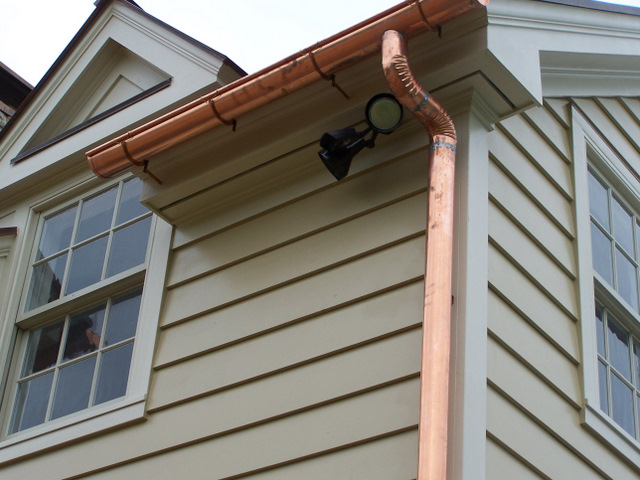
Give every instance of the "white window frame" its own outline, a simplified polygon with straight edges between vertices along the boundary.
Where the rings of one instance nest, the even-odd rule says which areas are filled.
[[[107,183],[88,177],[51,197],[41,199],[30,205],[27,224],[18,260],[19,264],[7,319],[12,325],[3,332],[12,336],[13,342],[1,342],[10,345],[14,352],[2,351],[3,359],[13,357],[10,368],[4,370],[5,390],[0,407],[0,464],[64,444],[101,431],[145,420],[147,394],[152,368],[152,359],[160,313],[172,234],[172,226],[153,214],[147,253],[146,268],[131,268],[126,275],[117,275],[101,284],[113,285],[113,291],[110,287],[97,289],[88,287],[81,292],[87,297],[77,300],[72,309],[91,305],[104,297],[128,287],[133,288],[137,285],[144,285],[126,396],[8,435],[14,402],[17,374],[21,364],[20,336],[18,330],[26,332],[45,315],[55,315],[65,310],[64,302],[55,301],[24,314],[24,301],[30,276],[32,251],[38,239],[40,219],[43,214],[98,192],[132,176],[126,175]]]
[[[616,319],[638,336],[640,332],[640,322],[634,325],[629,319],[640,320],[639,314],[631,315],[624,306],[624,301],[611,287],[603,286],[592,266],[591,226],[588,185],[588,166],[591,165],[624,200],[636,212],[640,212],[640,181],[632,175],[618,155],[577,110],[572,107],[573,142],[575,190],[575,209],[577,232],[578,271],[580,306],[580,338],[583,356],[581,368],[585,399],[582,411],[582,420],[583,426],[623,455],[636,466],[640,468],[640,442],[630,435],[607,414],[600,409],[595,310],[596,291],[598,291],[598,300],[613,313]]]

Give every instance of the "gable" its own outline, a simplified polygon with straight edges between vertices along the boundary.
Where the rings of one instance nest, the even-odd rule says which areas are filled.
[[[38,146],[110,109],[122,104],[145,91],[171,78],[167,73],[161,71],[113,40],[108,39],[86,69],[77,79],[43,122],[36,132],[23,147],[21,153]]]
[[[104,139],[129,130],[149,119],[220,87],[245,73],[222,55],[147,14],[136,6],[122,0],[100,2],[95,11],[64,51],[0,135],[0,190],[26,178],[48,178],[53,171],[65,171],[65,162],[76,162],[82,153]]]

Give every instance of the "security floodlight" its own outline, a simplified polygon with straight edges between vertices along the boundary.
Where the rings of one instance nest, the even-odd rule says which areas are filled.
[[[390,134],[398,127],[402,119],[402,106],[392,94],[382,93],[371,98],[367,104],[365,111],[365,116],[368,127],[359,133],[353,128],[348,128],[326,132],[321,138],[320,145],[323,149],[319,152],[319,156],[330,173],[339,181],[348,174],[352,158],[365,147],[372,149],[375,145],[375,139],[379,133]],[[364,138],[369,132],[373,132],[369,139]]]

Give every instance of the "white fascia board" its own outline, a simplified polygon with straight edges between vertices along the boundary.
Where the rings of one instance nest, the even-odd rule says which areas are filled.
[[[489,49],[540,102],[543,96],[589,95],[640,95],[640,16],[608,12],[530,0],[492,0],[488,6]]]

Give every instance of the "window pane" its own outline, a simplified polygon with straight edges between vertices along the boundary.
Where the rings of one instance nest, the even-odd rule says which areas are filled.
[[[638,295],[636,271],[635,267],[621,251],[616,248],[616,259],[617,281],[617,289],[623,299],[627,301],[634,311],[638,311]]]
[[[612,401],[612,416],[615,421],[632,436],[635,436],[633,404],[633,394],[631,391],[616,375],[612,374],[611,377]]]
[[[59,373],[51,418],[54,419],[84,409],[88,407],[96,359],[94,356],[59,370]]]
[[[596,302],[596,328],[597,344],[597,348],[598,354],[605,358],[604,337],[603,312],[603,307]]]
[[[631,216],[624,208],[615,197],[612,199],[614,227],[614,237],[618,243],[622,246],[631,257],[634,257],[633,243],[633,220]]]
[[[108,237],[102,237],[73,251],[69,273],[69,278],[66,289],[66,295],[98,282],[101,278]]]
[[[64,321],[60,320],[41,328],[30,332],[22,377],[27,376],[55,365],[57,361],[59,348]]]
[[[140,306],[141,292],[136,292],[113,300],[107,325],[105,345],[112,345],[135,336]]]
[[[60,297],[62,283],[67,260],[67,253],[35,267],[34,266],[26,308],[27,312],[28,311],[53,301]]]
[[[33,379],[19,385],[14,412],[13,424],[10,432],[14,433],[42,423],[45,421],[46,414],[51,388],[53,377],[53,372],[47,374]]]
[[[45,220],[38,250],[36,257],[36,261],[42,259],[62,250],[69,247],[74,224],[76,215],[76,206],[73,206]]]
[[[103,354],[98,381],[95,404],[99,404],[125,395],[127,386],[130,365],[133,348],[133,342],[122,346],[107,352]]]
[[[149,211],[140,203],[140,196],[142,188],[142,183],[140,179],[134,178],[124,183],[116,222],[116,226],[143,214]]]
[[[594,268],[609,284],[613,285],[612,268],[611,242],[609,240],[595,224],[591,223],[592,245],[592,259]]]
[[[116,186],[107,191],[100,194],[83,202],[78,229],[76,236],[76,243],[87,239],[110,229],[113,217],[118,187]]]
[[[608,318],[608,335],[610,364],[627,379],[630,380],[629,337],[627,333],[621,328],[613,318],[609,315]]]
[[[591,215],[610,233],[608,206],[608,195],[607,190],[593,175],[589,170],[589,199]]]
[[[598,362],[599,393],[600,401],[600,407],[603,412],[609,414],[608,401],[607,376],[607,368],[602,362]]]
[[[72,316],[69,323],[69,327],[64,354],[64,360],[70,360],[94,351],[99,348],[106,305],[99,306]]]
[[[141,264],[144,263],[147,247],[149,232],[151,221],[151,217],[146,218],[129,226],[121,230],[114,232],[113,237],[107,273],[107,277],[109,277]]]

